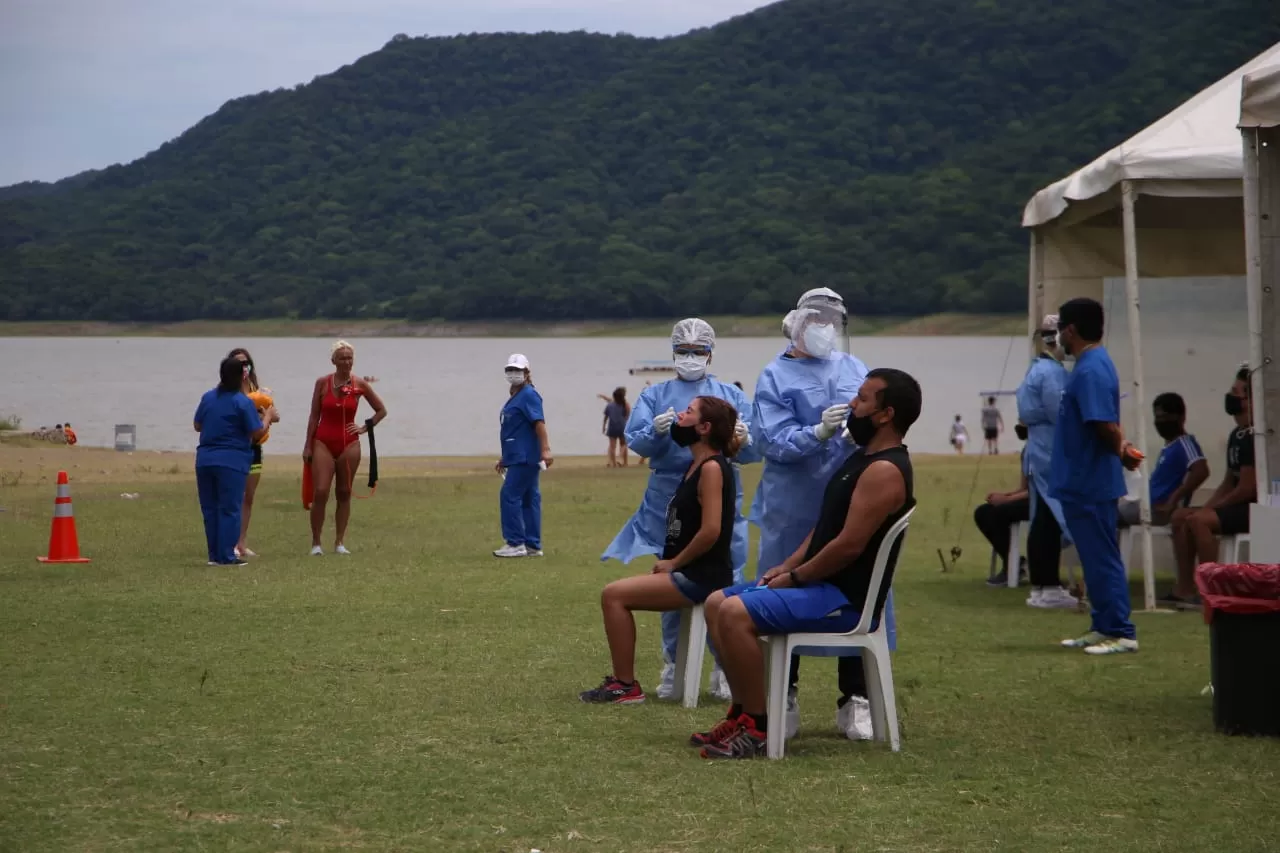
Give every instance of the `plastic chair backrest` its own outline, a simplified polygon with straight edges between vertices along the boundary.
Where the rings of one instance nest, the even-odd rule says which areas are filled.
[[[864,634],[871,632],[871,625],[875,612],[875,607],[887,568],[888,561],[895,545],[904,535],[916,507],[914,504],[889,530],[882,541],[877,554],[864,608],[858,624],[849,634]]]

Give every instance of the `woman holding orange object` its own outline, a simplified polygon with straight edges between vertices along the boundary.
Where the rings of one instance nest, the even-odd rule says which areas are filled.
[[[311,471],[313,487],[311,514],[312,546],[310,554],[316,556],[324,554],[320,542],[329,493],[336,480],[335,553],[350,554],[343,542],[350,515],[353,482],[362,457],[359,437],[387,417],[386,407],[366,379],[353,375],[354,347],[341,339],[331,346],[331,356],[334,372],[318,379],[315,383],[303,457]],[[366,398],[375,411],[363,426],[356,426],[355,419],[361,397]]]
[[[263,467],[263,446],[269,438],[270,426],[280,420],[274,408],[274,402],[269,389],[261,388],[253,360],[246,348],[235,348],[227,356],[242,363],[243,367],[242,391],[255,406],[266,430],[260,438],[252,443],[252,458],[247,479],[241,515],[241,527],[239,539],[235,549],[236,556],[242,558],[258,556],[247,545],[247,533],[250,523],[253,504]]]

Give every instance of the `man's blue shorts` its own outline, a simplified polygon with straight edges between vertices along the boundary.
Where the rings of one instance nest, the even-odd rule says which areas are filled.
[[[854,609],[842,591],[834,585],[827,583],[810,584],[800,588],[773,589],[748,582],[727,587],[723,591],[726,597],[739,597],[760,634],[767,635],[796,633],[843,633],[853,630],[860,620],[860,613]]]
[[[703,604],[708,597],[719,588],[691,580],[683,572],[671,572],[671,578],[677,590],[686,598],[694,604]]]

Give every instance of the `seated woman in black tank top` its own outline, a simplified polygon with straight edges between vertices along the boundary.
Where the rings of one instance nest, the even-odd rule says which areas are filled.
[[[602,593],[601,604],[614,672],[598,687],[579,694],[586,703],[639,704],[646,698],[634,675],[635,627],[633,611],[674,611],[702,603],[711,594],[733,583],[731,551],[737,486],[729,460],[740,446],[734,434],[739,414],[729,402],[713,397],[696,397],[671,429],[671,440],[690,449],[694,460],[668,506],[665,549],[650,573],[609,583]]]

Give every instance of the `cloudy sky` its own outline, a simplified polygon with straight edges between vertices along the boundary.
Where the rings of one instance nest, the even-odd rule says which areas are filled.
[[[24,180],[55,180],[83,170],[136,159],[182,131],[233,97],[308,81],[380,48],[393,34],[443,35],[467,32],[575,30],[666,36],[709,25],[767,4],[763,0],[317,0],[0,0],[0,187]]]

